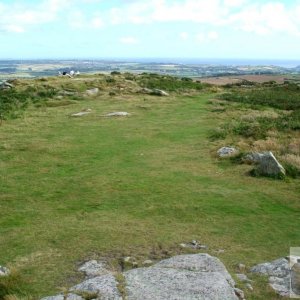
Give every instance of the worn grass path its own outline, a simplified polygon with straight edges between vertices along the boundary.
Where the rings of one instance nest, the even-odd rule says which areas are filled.
[[[76,279],[76,263],[90,257],[121,255],[134,255],[147,258],[154,250],[175,252],[179,243],[196,239],[210,246],[209,253],[216,255],[213,250],[225,248],[225,253],[218,255],[233,273],[236,264],[242,262],[249,266],[255,263],[287,255],[290,246],[300,246],[300,180],[281,181],[253,178],[246,175],[247,167],[218,162],[211,154],[218,147],[207,140],[208,132],[219,123],[206,102],[213,96],[204,94],[199,96],[162,98],[131,96],[102,97],[63,107],[32,109],[26,112],[24,119],[9,121],[0,127],[0,178],[1,182],[0,205],[0,265],[9,265],[17,268],[30,282],[24,289],[36,297],[57,292],[59,287],[73,284]],[[247,299],[270,299],[275,296],[260,283],[256,283],[256,293],[247,295]],[[117,110],[127,111],[133,114],[128,118],[103,118],[99,115]],[[76,112],[85,107],[92,108],[93,114],[80,118],[67,117],[72,112]]]

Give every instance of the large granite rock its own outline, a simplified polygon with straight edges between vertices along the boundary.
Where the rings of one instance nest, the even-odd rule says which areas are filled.
[[[186,299],[219,300],[217,299],[237,300],[238,298],[235,293],[234,286],[234,282],[222,263],[218,259],[207,254],[197,254],[193,255],[186,255],[176,256],[160,262],[149,268],[140,268],[131,270],[124,273],[126,284],[127,300],[138,300],[142,299],[146,300],[151,299],[161,300],[170,299],[174,300]]]
[[[84,292],[93,293],[97,294],[99,299],[104,300],[118,300],[122,297],[121,296],[117,287],[118,283],[115,278],[112,274],[105,274],[107,275],[98,276],[87,280],[77,285],[76,285],[69,290],[72,292]]]
[[[269,151],[270,152],[258,153],[251,153],[245,156],[244,161],[248,163],[252,163],[257,165],[257,169],[255,171],[258,175],[269,176],[285,176],[286,172],[282,165],[278,162],[273,153]]]
[[[84,297],[84,293],[88,293],[97,299],[106,300],[119,300],[123,299],[132,300],[195,300],[233,300],[244,299],[243,291],[234,288],[235,283],[226,269],[220,260],[207,254],[193,254],[189,255],[180,255],[161,261],[150,267],[138,268],[122,273],[122,276],[115,276],[124,278],[119,282],[117,281],[113,274],[107,274],[91,278],[71,288],[69,292],[67,300],[82,300],[81,296]],[[96,275],[103,270],[104,265],[96,261],[91,261],[82,265],[79,270],[85,272],[87,276],[92,276]],[[43,300],[63,300],[62,295],[58,295],[51,297],[43,298]]]

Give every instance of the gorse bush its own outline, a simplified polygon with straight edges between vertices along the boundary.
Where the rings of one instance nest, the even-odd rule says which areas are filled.
[[[9,90],[0,90],[0,119],[3,120],[16,118],[20,116],[30,103],[41,104],[49,99],[54,98],[57,94],[57,90],[50,86],[45,85],[43,86],[39,86],[38,88],[34,87],[28,87],[24,90],[11,89]]]
[[[257,87],[250,90],[241,90],[243,89],[234,90],[230,93],[226,93],[220,96],[221,99],[224,100],[243,103],[254,105],[260,105],[267,106],[279,109],[288,110],[295,110],[300,109],[300,87],[295,84],[288,84],[286,85],[280,85],[269,87]]]
[[[141,74],[143,75],[139,77],[138,82],[142,87],[150,88],[155,89],[160,89],[168,91],[192,90],[202,90],[204,86],[204,85],[198,82],[194,82],[191,80],[182,80],[179,78],[174,77],[170,76],[163,76],[156,74]]]

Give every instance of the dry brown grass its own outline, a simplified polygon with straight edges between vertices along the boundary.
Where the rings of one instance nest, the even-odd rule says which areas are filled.
[[[281,156],[281,161],[293,166],[298,169],[299,172],[300,170],[300,156],[298,155],[291,154],[287,154],[283,156]]]
[[[265,151],[271,151],[277,153],[281,151],[283,147],[283,146],[279,140],[275,138],[271,137],[269,137],[265,140],[258,140],[253,143],[253,150],[256,151],[260,152]]]

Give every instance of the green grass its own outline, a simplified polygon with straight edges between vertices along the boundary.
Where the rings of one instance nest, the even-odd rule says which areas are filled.
[[[210,254],[217,255],[213,250],[226,249],[220,257],[233,274],[238,263],[243,262],[249,267],[257,263],[287,255],[291,246],[300,246],[299,180],[280,181],[264,178],[248,177],[249,166],[234,165],[216,160],[211,153],[215,146],[207,140],[208,132],[221,123],[210,110],[207,102],[212,96],[204,93],[197,96],[173,96],[164,98],[148,96],[117,96],[113,98],[104,95],[92,100],[86,100],[65,106],[35,108],[31,106],[20,119],[6,121],[0,128],[0,178],[1,182],[0,209],[0,264],[15,267],[29,284],[23,287],[22,294],[37,297],[58,293],[61,288],[70,286],[78,282],[80,278],[75,268],[79,262],[89,258],[105,257],[109,259],[129,255],[142,259],[182,253],[179,243],[197,239],[208,245]],[[255,284],[255,292],[246,294],[247,299],[276,299],[275,295],[258,280]],[[133,113],[129,118],[101,118],[102,114],[119,110]],[[82,118],[69,118],[70,114],[87,107],[91,108],[94,113]]]

